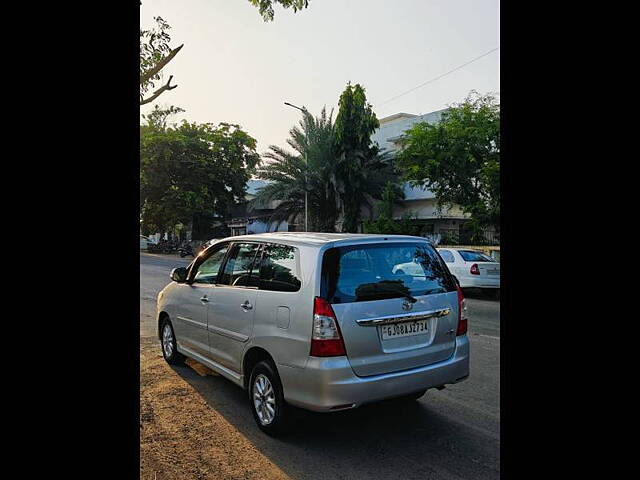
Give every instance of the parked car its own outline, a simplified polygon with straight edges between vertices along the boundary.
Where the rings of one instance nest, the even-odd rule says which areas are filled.
[[[143,250],[147,250],[149,249],[149,245],[155,245],[155,242],[149,238],[143,235],[140,235],[140,249]]]
[[[174,269],[171,274],[172,281],[159,293],[157,301],[157,325],[164,358],[171,364],[181,363],[186,356],[200,362],[247,391],[249,404],[259,428],[270,435],[280,433],[287,428],[289,405],[322,412],[345,410],[388,398],[418,399],[430,388],[441,389],[466,379],[469,374],[469,345],[463,295],[444,263],[431,244],[423,238],[409,236],[279,232],[226,238],[214,244],[188,266]]]
[[[438,251],[447,265],[450,271],[457,279],[462,288],[478,288],[491,295],[499,295],[500,283],[500,263],[493,258],[481,252],[473,250],[448,248],[438,248]]]

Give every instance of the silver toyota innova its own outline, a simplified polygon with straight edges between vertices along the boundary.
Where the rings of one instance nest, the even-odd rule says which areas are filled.
[[[248,391],[249,403],[258,426],[270,435],[282,432],[286,427],[289,404],[315,411],[329,412],[354,408],[366,403],[397,397],[417,400],[428,388],[439,388],[467,379],[469,372],[469,345],[463,295],[437,252],[425,238],[411,236],[282,232],[231,237],[214,242],[187,267],[173,269],[171,281],[158,295],[158,332],[164,357],[170,364],[181,363],[185,356],[195,359]]]

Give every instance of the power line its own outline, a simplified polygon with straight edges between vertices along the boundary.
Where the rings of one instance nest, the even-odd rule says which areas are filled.
[[[389,102],[407,94],[424,86],[435,81],[468,65],[482,58],[499,49],[501,47],[496,47],[489,51],[461,65],[460,65],[449,71],[431,79],[413,88],[391,98],[377,105],[377,107],[381,106]]]

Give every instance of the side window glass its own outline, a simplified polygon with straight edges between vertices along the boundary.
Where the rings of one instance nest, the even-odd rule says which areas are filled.
[[[233,286],[247,286],[258,287],[258,276],[257,271],[252,271],[254,260],[258,254],[260,245],[252,243],[240,244],[235,245],[225,266],[220,283]]]
[[[221,265],[228,248],[227,245],[221,249],[214,252],[199,266],[194,279],[194,283],[207,284],[216,284]]]
[[[453,263],[455,262],[453,254],[450,251],[446,250],[440,250],[439,252],[444,261],[448,263]]]
[[[260,289],[264,290],[294,292],[299,290],[301,285],[297,268],[295,249],[293,246],[273,245],[265,245],[260,270]]]

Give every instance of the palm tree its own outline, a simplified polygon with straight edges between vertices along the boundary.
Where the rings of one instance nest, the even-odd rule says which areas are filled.
[[[273,144],[263,156],[269,160],[258,167],[257,176],[271,183],[263,187],[249,205],[250,209],[263,208],[273,201],[279,202],[272,215],[271,220],[292,222],[304,216],[304,193],[307,188],[308,198],[309,225],[311,231],[334,232],[339,216],[357,224],[363,206],[372,218],[374,200],[379,200],[387,181],[394,177],[390,155],[378,153],[377,148],[357,157],[349,166],[335,154],[335,133],[332,110],[328,116],[324,107],[319,116],[314,118],[311,114],[304,115],[298,126],[291,129],[287,144],[293,149],[294,154]]]
[[[369,219],[373,218],[375,202],[382,199],[382,195],[388,181],[396,184],[396,175],[394,171],[391,154],[387,152],[380,153],[376,147],[366,152],[358,152],[352,157],[348,159],[340,158],[337,165],[336,187],[340,200],[343,217],[343,232],[355,232],[362,216],[362,208],[368,209]]]
[[[305,114],[299,125],[290,130],[290,138],[286,141],[295,153],[291,153],[273,144],[263,156],[271,161],[263,163],[258,169],[257,176],[270,182],[267,186],[263,187],[249,205],[250,209],[263,207],[274,201],[278,201],[279,205],[275,209],[271,219],[280,223],[284,221],[292,222],[304,215],[304,192],[308,191],[309,226],[311,230],[329,232],[334,231],[338,213],[335,191],[333,185],[335,174],[335,158],[333,154],[333,110],[328,116],[324,107],[319,116],[315,118],[309,114]]]

